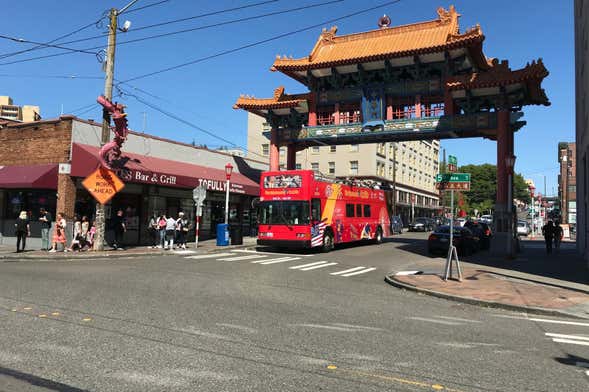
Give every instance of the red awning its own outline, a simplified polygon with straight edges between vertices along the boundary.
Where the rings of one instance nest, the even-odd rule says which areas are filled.
[[[42,165],[12,166],[0,166],[0,188],[11,189],[57,189],[58,177],[58,164],[44,164]]]
[[[123,156],[129,159],[124,168],[117,173],[124,182],[135,183],[142,183],[181,188],[192,189],[202,184],[206,186],[208,190],[217,191],[225,191],[226,178],[224,170],[137,154],[123,152]],[[71,176],[78,177],[86,177],[99,166],[98,156],[99,148],[89,145],[74,143],[72,149],[72,159]],[[231,177],[230,192],[252,195],[259,195],[259,185],[241,173],[234,172]]]

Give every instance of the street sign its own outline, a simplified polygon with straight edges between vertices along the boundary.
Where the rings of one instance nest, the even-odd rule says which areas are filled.
[[[455,190],[470,191],[470,173],[444,173],[442,174],[437,174],[435,180],[436,178],[436,189],[443,190]]]
[[[118,192],[126,186],[114,172],[101,166],[82,181],[82,184],[88,191],[100,204],[104,205]]]
[[[198,204],[202,204],[206,197],[206,186],[202,185],[199,186],[193,189],[193,200]]]
[[[447,168],[449,172],[456,172],[457,170],[457,159],[455,156],[449,155],[448,164]]]

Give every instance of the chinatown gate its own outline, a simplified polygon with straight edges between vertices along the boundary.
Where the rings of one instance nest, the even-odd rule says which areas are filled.
[[[270,140],[270,170],[279,170],[279,147],[287,147],[287,169],[295,169],[296,151],[313,146],[393,142],[402,141],[481,137],[497,141],[497,189],[494,222],[497,242],[507,242],[507,233],[512,231],[513,214],[508,211],[509,175],[513,171],[514,151],[514,133],[524,126],[522,107],[526,105],[551,105],[540,83],[549,74],[541,59],[531,62],[521,69],[511,70],[507,60],[486,57],[482,50],[484,35],[479,25],[460,33],[457,10],[452,6],[447,10],[439,7],[436,19],[402,26],[390,27],[390,19],[384,15],[378,22],[378,29],[360,33],[338,36],[336,27],[324,29],[308,56],[296,59],[277,56],[270,70],[281,72],[305,85],[310,92],[299,94],[286,94],[283,87],[277,87],[272,98],[239,97],[233,108],[249,111],[265,118],[270,130],[264,133]],[[500,244],[496,249],[507,249]]]

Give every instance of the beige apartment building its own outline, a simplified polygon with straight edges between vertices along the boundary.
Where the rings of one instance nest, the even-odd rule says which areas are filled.
[[[351,176],[379,181],[390,186],[396,181],[396,200],[397,214],[401,215],[405,224],[415,217],[437,215],[439,208],[439,193],[435,187],[435,176],[439,171],[439,156],[440,144],[438,139],[431,141],[414,141],[371,144],[360,144],[312,147],[296,153],[296,168],[317,170],[324,174],[340,178]],[[262,160],[269,155],[269,141],[262,133],[269,130],[263,117],[248,112],[248,157]],[[280,152],[280,168],[286,167],[286,147],[281,147]]]
[[[22,106],[14,105],[12,98],[8,96],[0,96],[0,118],[9,119],[9,120],[27,122],[37,121],[41,119],[39,106],[25,105]]]

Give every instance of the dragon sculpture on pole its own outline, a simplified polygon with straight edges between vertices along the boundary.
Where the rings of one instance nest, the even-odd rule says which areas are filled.
[[[114,123],[114,127],[110,127],[114,134],[113,140],[103,145],[99,152],[99,158],[101,165],[111,170],[116,169],[121,159],[121,148],[126,139],[129,132],[127,125],[127,115],[124,111],[125,105],[118,103],[114,103],[102,95],[97,98],[97,102],[109,112]]]

